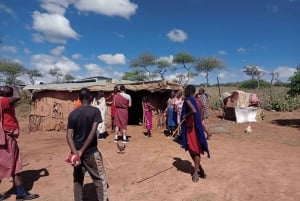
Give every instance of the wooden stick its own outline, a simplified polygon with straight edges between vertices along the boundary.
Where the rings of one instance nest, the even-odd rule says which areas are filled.
[[[178,126],[177,127],[172,136],[173,138],[175,135],[179,130],[181,126],[185,120],[182,120]]]
[[[167,146],[161,146],[161,148],[156,156],[152,162],[150,163],[145,172],[145,173],[142,175],[147,175],[150,169],[157,160],[163,151]],[[139,183],[143,181],[149,179],[147,178],[152,178],[150,177],[145,178],[142,176],[140,179],[136,180],[136,183]],[[169,141],[164,141],[167,142]]]
[[[171,167],[167,168],[156,173],[152,175],[145,178],[143,178],[137,181],[137,183],[140,183],[151,178],[153,178],[153,177],[158,175],[168,170],[173,168],[174,167]]]

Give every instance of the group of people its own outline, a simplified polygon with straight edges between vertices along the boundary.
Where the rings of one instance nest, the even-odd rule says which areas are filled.
[[[102,110],[101,106],[106,105],[104,95],[101,91],[93,99],[91,91],[86,88],[81,88],[78,95],[80,105],[69,114],[67,125],[66,140],[72,155],[79,159],[73,164],[74,198],[75,201],[81,201],[83,191],[84,177],[86,170],[90,175],[96,188],[98,200],[108,201],[108,182],[103,163],[102,154],[98,147],[97,139],[105,130],[106,110]],[[203,123],[203,117],[207,118],[208,114],[204,112],[203,105],[200,97],[195,97],[195,86],[189,85],[185,87],[184,92],[171,93],[166,111],[168,122],[167,124],[170,134],[179,126],[180,127],[182,147],[188,151],[194,163],[194,170],[192,176],[192,181],[197,182],[200,177],[205,178],[206,175],[200,163],[200,155],[206,152],[210,158],[207,140],[205,133],[206,128]],[[32,194],[25,190],[20,174],[22,170],[22,166],[19,149],[16,139],[19,135],[19,126],[15,115],[14,104],[22,98],[15,87],[0,87],[0,116],[1,120],[0,129],[0,180],[13,176],[18,201],[34,199],[40,196],[37,194]],[[125,85],[121,85],[120,88],[115,87],[112,100],[113,110],[112,117],[115,133],[114,141],[117,142],[121,138],[124,144],[128,142],[128,138],[126,134],[128,121],[128,110],[132,103],[130,95],[126,93]],[[148,97],[144,97],[143,101],[145,109],[147,135],[151,137],[152,121],[148,122],[152,116],[151,111],[155,109],[150,103]],[[5,195],[1,195],[0,200],[5,199]]]
[[[166,117],[167,132],[167,136],[172,136],[175,134],[174,131],[178,132],[177,136],[182,144],[182,147],[186,150],[188,150],[191,157],[194,162],[194,170],[192,176],[192,182],[198,182],[200,177],[205,179],[206,175],[203,168],[200,163],[200,154],[204,154],[206,151],[209,158],[210,156],[207,140],[210,139],[211,135],[208,130],[205,124],[205,119],[207,119],[209,115],[209,108],[208,97],[203,88],[200,88],[197,94],[195,94],[196,89],[193,85],[189,85],[185,87],[184,94],[180,91],[171,91],[164,114]],[[147,95],[143,99],[143,103],[147,133],[145,134],[147,137],[151,137],[152,121],[152,110],[156,110],[151,104]]]
[[[69,115],[67,126],[67,134],[66,136],[68,144],[72,154],[79,159],[76,163],[73,163],[74,169],[73,173],[74,181],[74,201],[81,201],[82,197],[84,177],[85,173],[87,170],[92,179],[96,188],[98,200],[104,201],[108,201],[108,191],[107,193],[108,184],[106,175],[103,164],[102,155],[97,145],[97,136],[101,135],[106,129],[105,121],[106,117],[106,109],[102,109],[106,106],[104,95],[102,92],[98,92],[95,98],[93,99],[90,91],[86,88],[82,88],[79,92],[79,99],[81,103],[81,106],[72,111]],[[112,96],[112,109],[111,113],[113,127],[111,128],[115,130],[115,136],[114,141],[118,142],[119,138],[122,138],[123,143],[129,142],[128,138],[126,134],[128,121],[128,110],[131,105],[131,96],[126,93],[126,89],[124,85],[119,86],[121,87],[115,86]]]
[[[166,122],[167,130],[166,135],[169,136],[174,136],[175,134],[176,140],[181,140],[181,125],[183,122],[181,118],[183,104],[186,97],[187,96],[180,91],[180,90],[176,92],[175,91],[171,91],[170,96],[167,102],[167,106],[164,112],[164,114],[166,117]],[[208,97],[206,93],[205,92],[204,88],[200,88],[197,94],[195,94],[196,99],[199,104],[201,115],[201,123],[205,132],[207,136],[207,139],[210,139],[211,135],[208,130],[205,124],[205,120],[208,119],[209,113],[209,108]]]
[[[80,162],[74,165],[74,193],[75,201],[81,200],[82,195],[84,172],[88,171],[92,178],[96,187],[98,200],[108,200],[107,190],[108,186],[106,175],[104,170],[102,157],[101,153],[97,147],[97,129],[104,119],[100,110],[93,106],[95,103],[91,105],[91,95],[88,89],[83,88],[79,92],[79,98],[81,102],[81,106],[70,113],[68,120],[67,133],[67,141],[72,154],[74,154],[78,157]],[[195,87],[191,85],[187,85],[184,91],[184,95],[180,90],[176,95],[173,91],[168,101],[168,106],[166,110],[168,122],[168,129],[171,134],[179,126],[182,139],[182,147],[188,151],[194,163],[194,170],[192,176],[192,182],[199,182],[199,177],[203,178],[207,177],[200,163],[200,155],[206,153],[210,157],[207,140],[210,136],[207,132],[208,137],[205,136],[206,128],[203,120],[208,117],[208,102],[203,101],[205,95],[204,90],[200,89],[198,94],[195,98]],[[125,92],[125,86],[121,85],[119,89],[115,87],[112,96],[111,116],[115,132],[114,142],[118,142],[120,137],[125,144],[129,141],[126,134],[128,121],[128,110],[132,103],[130,95]],[[151,138],[152,122],[152,111],[156,109],[151,105],[148,95],[143,98],[143,104],[145,115],[146,128],[147,130],[146,136]],[[95,100],[99,106],[102,101],[99,101],[103,94],[97,94]]]

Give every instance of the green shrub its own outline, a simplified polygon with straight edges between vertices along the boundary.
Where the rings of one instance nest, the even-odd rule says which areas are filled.
[[[281,111],[293,111],[300,108],[300,101],[299,97],[292,96],[286,95],[285,97],[280,99],[278,98],[270,100],[269,99],[269,104],[268,106],[270,110]]]
[[[296,68],[297,70],[292,77],[291,76],[289,80],[290,82],[290,86],[291,88],[289,93],[293,96],[299,95],[300,93],[300,65]]]
[[[257,80],[248,80],[241,82],[239,86],[240,89],[254,89],[258,88],[258,85]],[[269,82],[263,80],[259,80],[259,88],[267,88],[271,86]]]

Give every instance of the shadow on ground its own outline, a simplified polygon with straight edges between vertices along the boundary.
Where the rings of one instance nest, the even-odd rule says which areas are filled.
[[[45,168],[40,168],[42,169],[34,170],[26,170],[20,173],[20,174],[22,177],[23,183],[26,191],[30,191],[33,188],[34,182],[39,180],[41,178],[39,177],[49,176],[49,173],[47,169]],[[15,188],[13,182],[12,184],[12,188],[8,190],[5,194],[9,196],[13,194],[16,194]]]
[[[297,128],[300,129],[300,119],[274,119],[276,120],[272,120],[272,124],[276,124],[280,126],[288,126],[293,128]]]
[[[193,166],[191,162],[187,160],[183,160],[180,158],[176,157],[172,158],[174,159],[173,165],[177,168],[177,170],[188,174],[192,174],[193,170],[194,170]]]

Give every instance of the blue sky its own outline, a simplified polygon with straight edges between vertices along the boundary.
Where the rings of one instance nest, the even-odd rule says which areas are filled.
[[[270,80],[269,72],[278,72],[280,80],[285,81],[292,75],[300,61],[300,0],[183,0],[164,0],[160,1],[140,0],[26,0],[0,0],[0,36],[2,43],[0,50],[0,58],[7,58],[20,63],[27,68],[38,68],[44,75],[43,81],[52,81],[48,73],[50,68],[59,67],[63,73],[70,73],[78,78],[93,76],[105,76],[120,79],[124,72],[131,70],[129,66],[130,61],[145,52],[150,52],[158,58],[172,59],[174,55],[180,52],[186,52],[198,58],[202,57],[213,56],[217,57],[225,62],[226,68],[209,74],[209,83],[214,84],[218,75],[221,83],[239,81],[249,79],[241,70],[245,65],[258,65],[268,73],[262,79]],[[201,74],[190,82],[195,84],[204,83],[205,79]],[[172,79],[176,75],[173,73],[168,75],[168,79]]]

